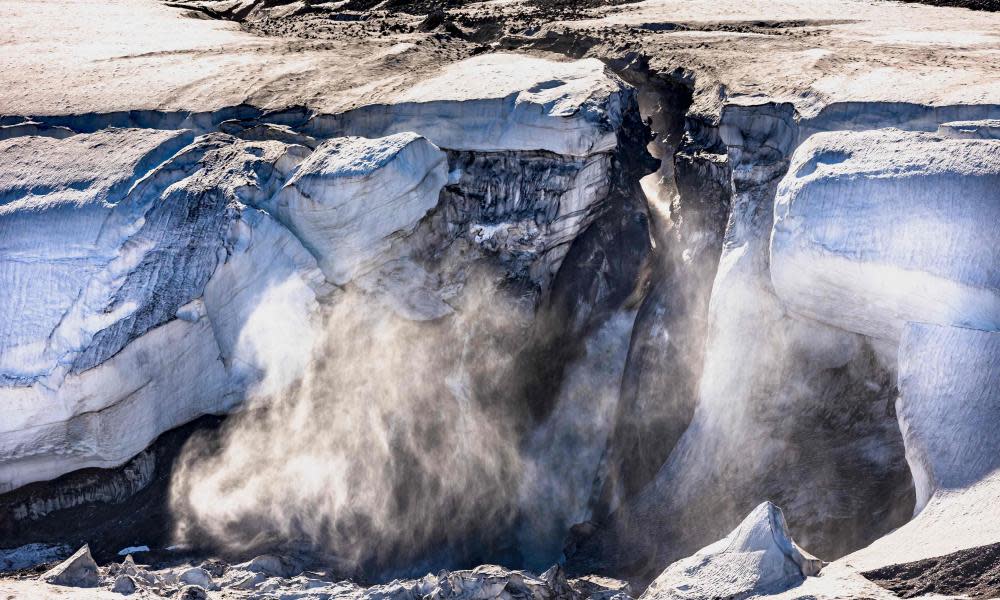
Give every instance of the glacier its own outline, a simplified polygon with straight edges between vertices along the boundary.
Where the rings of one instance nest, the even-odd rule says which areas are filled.
[[[423,3],[182,0],[0,2],[1,37],[0,160],[0,495],[0,554],[64,557],[77,547],[103,564],[120,548],[150,544],[149,560],[192,560],[158,570],[127,559],[98,567],[101,587],[189,597],[278,595],[365,598],[432,596],[617,600],[644,597],[893,598],[873,569],[916,574],[922,561],[992,554],[1000,497],[994,439],[1000,320],[1000,202],[1000,18],[993,13],[892,2],[663,0],[571,8],[521,0],[426,12]],[[116,531],[87,529],[92,508],[105,517],[154,495],[191,491],[168,474],[220,439],[214,482],[236,494],[203,495],[203,530],[137,538],[129,520]],[[352,498],[372,509],[345,521],[322,500],[352,495],[349,479],[333,477],[345,446],[389,480]],[[185,542],[210,540],[226,551],[275,534],[282,543],[253,560],[206,561]],[[298,554],[299,535],[331,552],[322,578]],[[0,591],[31,598],[46,584],[0,577]],[[314,440],[271,421],[312,422]],[[366,398],[337,387],[372,375]],[[340,379],[316,373],[336,361],[350,372]],[[470,565],[494,560],[545,574]],[[247,493],[263,481],[281,488],[269,496]],[[259,434],[237,439],[239,423]],[[249,467],[236,479],[227,461]]]
[[[262,295],[277,287],[294,288],[300,299],[282,307],[293,309],[276,316],[288,326],[307,319],[324,282],[314,260],[294,237],[269,216],[239,201],[249,190],[275,186],[290,165],[286,146],[274,143],[244,143],[220,133],[192,140],[188,132],[118,130],[68,137],[15,139],[12,147],[31,156],[43,151],[51,162],[38,179],[45,184],[21,192],[11,189],[0,226],[7,249],[3,271],[13,295],[4,306],[39,313],[29,329],[4,332],[4,356],[14,359],[5,369],[3,394],[9,417],[3,421],[3,489],[10,489],[82,468],[116,466],[131,458],[163,432],[203,414],[228,411],[240,401],[240,380],[261,363],[237,345],[248,321],[267,304]],[[76,242],[65,246],[48,243],[53,230]],[[135,181],[113,179],[121,173],[134,173],[145,165],[147,171],[132,175]],[[87,148],[95,148],[95,155],[80,161]],[[178,352],[161,353],[157,348],[176,348]],[[81,178],[77,167],[95,179]],[[26,322],[12,317],[4,323]]]

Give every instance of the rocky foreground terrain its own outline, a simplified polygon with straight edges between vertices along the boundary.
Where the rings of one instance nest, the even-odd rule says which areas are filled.
[[[0,598],[320,598],[413,600],[1000,597],[1000,245],[1000,17],[993,2],[610,0],[377,1],[251,0],[0,0],[0,352]]]

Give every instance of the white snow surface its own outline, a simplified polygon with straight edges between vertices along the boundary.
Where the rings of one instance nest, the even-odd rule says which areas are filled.
[[[759,505],[726,537],[667,567],[647,589],[640,600],[692,600],[706,598],[726,598],[741,599],[763,594],[779,592],[800,584],[806,576],[817,575],[822,567],[822,562],[800,549],[791,538],[784,517],[779,508],[768,501]]]
[[[234,23],[185,17],[185,11],[154,0],[1,0],[0,5],[0,39],[7,50],[0,57],[0,114],[75,114],[137,109],[212,110],[245,102],[270,109],[304,105],[325,113],[337,113],[366,104],[392,103],[451,58],[421,43],[433,34],[404,34],[366,39],[292,39],[282,36],[257,37]],[[643,45],[655,68],[668,72],[680,67],[695,75],[695,114],[712,117],[726,103],[794,102],[798,108],[817,111],[842,101],[905,102],[933,105],[995,103],[1000,95],[1000,14],[895,2],[848,0],[650,0],[591,12],[593,19],[557,21],[537,33],[542,39],[551,32],[632,26],[628,36]],[[490,2],[489,9],[525,10],[516,1]],[[689,30],[656,31],[659,24],[690,25]],[[768,21],[785,27],[761,28],[753,24]],[[468,11],[484,10],[473,3]]]
[[[1000,140],[944,139],[933,134],[885,130],[863,132],[839,132],[814,135],[795,151],[789,171],[778,189],[770,254],[771,277],[778,295],[789,310],[846,330],[891,341],[898,340],[905,322],[915,321],[992,330],[1000,327],[1000,247],[995,243],[1000,234]]]

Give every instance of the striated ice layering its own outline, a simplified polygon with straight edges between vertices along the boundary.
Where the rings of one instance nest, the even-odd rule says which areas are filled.
[[[338,285],[348,282],[374,258],[390,246],[389,237],[394,233],[412,231],[427,212],[436,206],[440,192],[448,178],[446,154],[422,137],[413,133],[401,133],[378,139],[353,137],[333,139],[321,145],[302,165],[267,209],[289,227],[317,258],[328,280]]]
[[[790,537],[782,511],[771,502],[764,502],[756,507],[728,536],[669,566],[650,586],[639,600],[693,600],[705,598],[730,598],[734,600],[779,592],[799,584],[805,577],[818,574],[823,563],[799,548]]]
[[[1000,439],[995,433],[1000,421],[1000,333],[922,324],[909,324],[904,331],[899,354],[899,378],[900,396],[897,401],[897,412],[917,493],[916,513],[920,512],[935,492],[960,490],[970,487],[993,473],[1000,465]]]
[[[623,122],[623,110],[635,92],[597,60],[557,61],[520,55],[497,53],[482,55],[448,65],[438,74],[422,81],[394,99],[392,103],[368,105],[342,114],[315,119],[314,129],[327,135],[361,135],[372,138],[407,131],[418,132],[440,147],[455,150],[484,151],[520,151],[541,150],[569,156],[582,156],[611,151],[618,145],[617,134]]]
[[[97,332],[120,320],[129,307],[123,306],[119,313],[91,310],[93,305],[106,304],[146,249],[134,243],[127,250],[121,246],[143,226],[144,213],[150,208],[149,201],[122,202],[137,178],[191,141],[191,136],[185,132],[112,130],[68,139],[21,137],[0,142],[5,167],[0,172],[0,338],[0,380],[5,383],[30,382],[58,370],[69,370]]]
[[[315,305],[316,291],[325,284],[313,258],[289,232],[264,213],[240,201],[279,186],[298,160],[287,145],[275,142],[246,143],[220,133],[191,140],[189,133],[149,130],[110,130],[64,138],[24,137],[5,141],[2,175],[4,204],[0,208],[0,260],[5,317],[0,335],[0,397],[5,417],[0,427],[0,491],[81,468],[119,465],[146,447],[158,434],[206,413],[225,412],[241,399],[242,386],[258,377],[265,359],[246,338],[259,326],[303,329]]]
[[[916,321],[989,330],[1000,328],[1000,247],[995,243],[1000,234],[1000,140],[945,138],[933,134],[883,130],[864,132],[841,132],[813,135],[794,153],[791,166],[777,193],[771,248],[771,277],[778,295],[790,311],[849,331],[897,342],[905,322]]]

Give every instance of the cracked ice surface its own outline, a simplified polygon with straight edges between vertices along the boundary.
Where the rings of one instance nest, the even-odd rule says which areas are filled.
[[[633,92],[598,59],[562,62],[520,55],[498,53],[481,55],[449,65],[439,73],[415,85],[388,104],[373,104],[321,121],[317,128],[328,133],[350,133],[376,137],[398,132],[417,131],[440,147],[455,150],[499,151],[543,150],[570,156],[584,156],[613,150],[618,142],[616,134],[622,123],[622,110]]]

